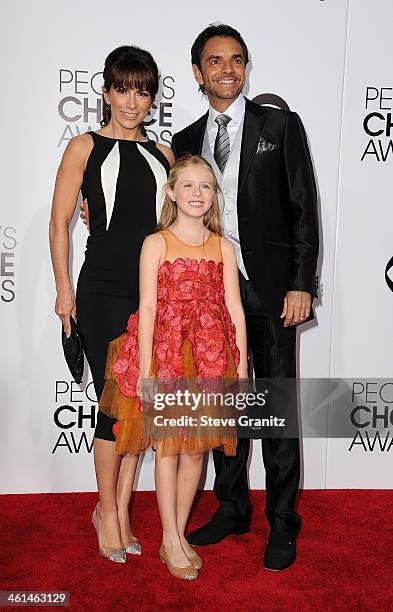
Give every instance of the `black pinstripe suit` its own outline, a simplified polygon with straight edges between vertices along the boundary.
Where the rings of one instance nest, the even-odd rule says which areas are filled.
[[[256,377],[296,377],[296,327],[284,328],[280,316],[283,306],[283,300],[288,290],[308,291],[314,298],[317,294],[317,279],[315,275],[318,251],[317,195],[311,160],[303,125],[296,113],[261,106],[246,100],[239,170],[237,203],[238,225],[242,255],[249,281],[240,276],[242,299],[246,317],[248,339]],[[284,529],[293,534],[297,534],[299,519],[294,509],[299,480],[299,440],[293,439],[263,439],[262,446],[266,475],[266,514],[272,530]],[[239,440],[236,458],[226,457],[218,451],[214,452],[216,475],[214,490],[220,504],[219,513],[224,520],[245,524],[249,523],[251,508],[249,500],[246,467],[249,448],[249,440]],[[177,158],[186,153],[201,154],[208,113],[174,136],[171,144]]]

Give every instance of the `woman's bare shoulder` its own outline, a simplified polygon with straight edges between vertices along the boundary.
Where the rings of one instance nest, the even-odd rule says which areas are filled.
[[[69,158],[72,157],[73,159],[84,163],[88,157],[93,147],[93,141],[91,136],[87,133],[85,133],[74,137],[70,140],[65,150],[64,155],[65,158]]]
[[[164,154],[171,166],[175,163],[175,157],[173,152],[171,148],[161,143],[156,143],[157,148]]]

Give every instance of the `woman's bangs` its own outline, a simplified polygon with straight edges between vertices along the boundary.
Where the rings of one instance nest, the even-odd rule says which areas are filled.
[[[153,83],[154,79],[152,74],[146,68],[146,66],[139,62],[132,65],[120,65],[115,68],[113,72],[113,78],[112,87],[117,90],[127,90],[131,89],[139,91],[148,91],[152,97],[156,94],[153,93]]]

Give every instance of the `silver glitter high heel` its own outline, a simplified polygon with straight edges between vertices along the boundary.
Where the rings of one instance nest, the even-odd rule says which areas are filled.
[[[117,563],[126,563],[126,551],[123,549],[125,548],[119,549],[108,547],[101,547],[99,543],[98,517],[97,511],[99,503],[98,502],[93,513],[92,518],[92,522],[95,528],[97,535],[99,555],[104,558]]]
[[[138,540],[135,536],[130,536],[127,544],[123,543],[126,553],[134,555],[141,555],[141,546]]]

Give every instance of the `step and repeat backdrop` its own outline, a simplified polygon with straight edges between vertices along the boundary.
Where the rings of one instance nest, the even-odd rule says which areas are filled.
[[[319,261],[320,297],[316,304],[316,320],[299,332],[299,378],[314,379],[346,378],[348,396],[358,408],[352,421],[358,430],[343,438],[332,429],[302,440],[304,488],[392,488],[390,442],[393,417],[393,387],[388,381],[392,371],[393,242],[391,188],[393,149],[393,92],[391,32],[393,6],[390,0],[340,0],[284,0],[237,3],[233,0],[211,2],[200,0],[187,19],[183,2],[175,0],[141,6],[121,0],[114,0],[108,5],[70,0],[32,2],[8,0],[2,4],[3,32],[0,42],[2,140],[0,148],[1,169],[0,258],[0,317],[1,335],[0,384],[2,425],[0,429],[0,493],[95,491],[92,446],[97,407],[93,385],[87,369],[81,386],[71,380],[62,354],[59,319],[54,313],[55,294],[48,244],[48,224],[56,170],[68,141],[75,135],[98,128],[102,109],[101,91],[103,62],[109,51],[122,44],[136,44],[151,51],[160,67],[160,90],[147,124],[149,137],[170,145],[172,135],[207,111],[207,99],[199,92],[191,71],[190,48],[198,33],[210,23],[228,22],[242,33],[251,53],[245,96],[263,103],[285,104],[300,115],[306,128],[318,182],[321,249]],[[89,234],[76,213],[72,223],[71,267],[75,286]],[[332,402],[305,385],[301,391],[301,412],[324,411],[328,420]],[[264,474],[260,442],[254,441],[250,465],[250,487],[264,488]],[[137,489],[153,489],[153,454],[148,452],[139,463]],[[214,473],[209,460],[204,486],[211,489]]]

